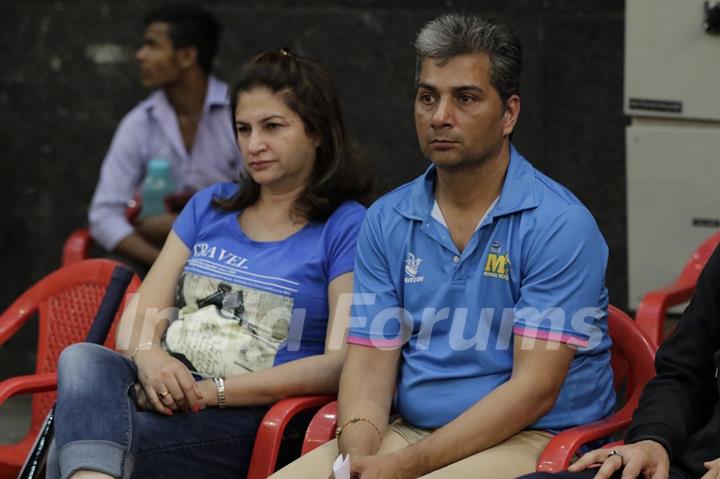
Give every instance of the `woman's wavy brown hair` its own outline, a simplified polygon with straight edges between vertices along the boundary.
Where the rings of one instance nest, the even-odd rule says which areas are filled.
[[[371,189],[371,177],[366,164],[350,143],[346,134],[334,85],[328,73],[317,62],[291,53],[286,48],[282,50],[262,53],[243,65],[231,92],[231,113],[233,125],[236,131],[235,113],[240,95],[256,88],[266,88],[282,97],[286,105],[300,116],[307,134],[319,138],[315,163],[308,183],[294,204],[293,213],[308,221],[325,221],[344,200],[364,201]],[[223,211],[238,211],[255,203],[260,196],[260,185],[255,182],[247,171],[243,169],[238,181],[240,187],[238,192],[230,198],[215,198],[212,205]]]

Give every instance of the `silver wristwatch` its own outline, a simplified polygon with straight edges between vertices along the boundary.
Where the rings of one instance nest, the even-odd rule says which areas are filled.
[[[213,378],[217,389],[218,408],[226,408],[226,401],[225,390],[224,379],[219,377]]]

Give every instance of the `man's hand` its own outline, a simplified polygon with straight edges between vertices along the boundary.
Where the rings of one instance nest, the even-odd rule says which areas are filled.
[[[632,479],[639,478],[641,473],[645,479],[668,479],[670,462],[667,452],[663,446],[657,442],[650,440],[646,440],[631,444],[612,448],[598,449],[585,454],[579,460],[569,467],[569,471],[576,472],[581,471],[593,464],[602,463],[594,479],[608,479],[616,471],[624,467],[622,479]],[[622,455],[612,455],[610,451],[617,451]],[[708,476],[714,478],[719,476]]]
[[[157,258],[160,252],[159,248],[146,239],[136,231],[121,240],[117,245],[113,251],[117,253],[138,261],[150,267]]]
[[[397,454],[388,454],[384,455],[364,456],[355,458],[351,457],[351,479],[415,479],[419,475],[414,471],[413,464],[409,464],[401,459]]]
[[[705,462],[704,466],[707,470],[706,474],[704,474],[700,479],[720,479],[720,458],[711,461]]]
[[[166,213],[149,217],[139,220],[135,224],[135,231],[147,240],[157,246],[161,246],[169,233],[176,218],[176,214]]]

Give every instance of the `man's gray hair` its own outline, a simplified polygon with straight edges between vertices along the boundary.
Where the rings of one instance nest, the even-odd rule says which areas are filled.
[[[422,64],[428,58],[442,64],[459,55],[472,54],[488,54],[491,66],[490,79],[493,86],[498,92],[503,103],[512,95],[520,93],[520,80],[522,72],[522,50],[519,40],[508,25],[484,19],[476,15],[452,13],[443,15],[427,23],[418,34],[415,44],[417,55],[416,81],[419,77]]]

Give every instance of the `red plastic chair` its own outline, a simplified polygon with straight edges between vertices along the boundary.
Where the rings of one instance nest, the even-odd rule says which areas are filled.
[[[334,438],[337,425],[337,401],[333,401],[320,408],[311,421],[306,432],[301,455],[306,454],[311,451]]]
[[[574,454],[585,444],[605,438],[623,430],[630,424],[633,412],[638,404],[641,393],[647,381],[655,375],[654,360],[656,347],[652,342],[630,317],[617,308],[610,306],[608,319],[609,323],[609,330],[613,343],[611,351],[613,371],[620,369],[625,372],[625,404],[609,418],[593,423],[568,429],[556,435],[550,442],[538,460],[537,472],[559,472],[567,469]],[[616,388],[620,385],[616,374]]]
[[[664,327],[667,309],[679,305],[689,300],[693,295],[697,281],[701,272],[715,248],[720,244],[720,231],[702,243],[693,253],[688,260],[680,275],[672,285],[649,292],[644,295],[637,309],[635,319],[637,323],[654,343],[657,347],[665,338]]]
[[[46,415],[55,400],[56,378],[55,367],[60,353],[67,345],[81,341],[89,328],[102,298],[104,290],[117,263],[106,259],[90,259],[55,271],[36,284],[13,303],[0,317],[0,345],[7,341],[21,326],[37,312],[40,316],[37,364],[36,373],[0,381],[0,406],[10,397],[20,394],[35,394],[33,399],[31,426],[26,436],[18,443],[8,446],[0,445],[0,479],[15,478],[31,446]],[[258,431],[249,468],[248,479],[264,479],[274,472],[286,426],[295,415],[303,411],[319,407],[335,399],[334,395],[320,395],[285,399],[275,404],[266,414]],[[140,279],[135,275],[126,293],[133,294],[140,285]],[[104,346],[114,347],[114,325]]]
[[[55,400],[56,374],[56,364],[60,353],[66,346],[83,340],[94,318],[114,269],[119,263],[104,259],[92,259],[59,269],[45,277],[25,292],[0,315],[0,346],[4,343],[37,313],[39,317],[37,354],[35,374],[15,377],[0,381],[0,405],[13,395],[33,393],[31,423],[28,433],[20,442],[8,445],[0,445],[0,478],[15,478],[33,442],[44,419]],[[140,283],[139,277],[134,276],[127,290],[127,294],[135,292]],[[114,347],[114,325],[105,344],[109,347]]]
[[[616,376],[615,387],[619,387],[624,376],[626,386],[625,395],[627,399],[622,408],[608,418],[591,424],[571,428],[560,433],[553,438],[545,449],[538,461],[537,472],[559,472],[567,469],[571,459],[578,449],[585,444],[607,437],[626,428],[630,422],[645,383],[655,374],[654,365],[655,346],[637,326],[633,320],[619,309],[609,305],[608,318],[609,330],[613,343],[611,351],[613,370],[623,371],[623,375]],[[305,454],[333,438],[336,426],[337,402],[332,402],[321,408],[313,418],[307,430],[301,454]]]
[[[87,227],[83,227],[75,230],[68,236],[63,245],[61,262],[62,266],[68,266],[82,261],[89,258],[89,253],[93,240]],[[142,207],[140,198],[137,197],[132,200],[125,213],[126,219],[132,223],[138,216]]]
[[[63,246],[61,262],[62,266],[68,266],[83,261],[89,257],[89,251],[93,240],[92,239],[88,228],[80,228],[73,231],[64,242]]]
[[[265,415],[257,433],[248,472],[247,479],[264,479],[271,475],[276,469],[280,447],[285,429],[292,418],[299,413],[314,408],[318,408],[335,400],[335,395],[318,395],[316,396],[297,397],[278,401]]]
[[[64,242],[61,262],[62,266],[67,266],[81,261],[88,258],[93,241],[88,228],[80,228],[73,231]],[[165,207],[168,212],[179,213],[193,194],[190,192],[182,192],[168,195],[164,199]],[[130,223],[134,223],[142,209],[142,201],[140,196],[136,196],[130,203],[125,213],[126,218]]]

